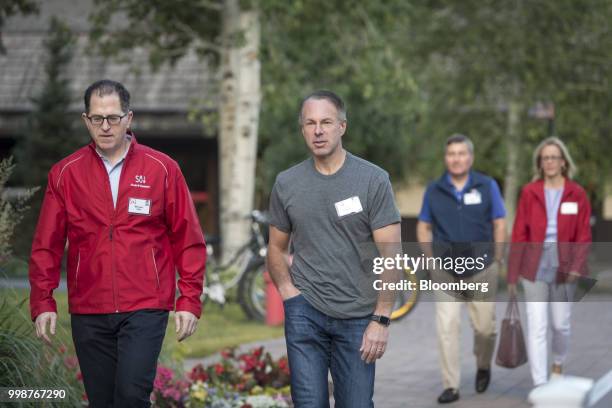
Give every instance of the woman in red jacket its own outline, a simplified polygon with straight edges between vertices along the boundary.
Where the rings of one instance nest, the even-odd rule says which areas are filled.
[[[549,307],[551,316],[553,364],[552,375],[560,375],[567,352],[570,332],[571,304],[577,278],[587,273],[587,255],[591,238],[590,221],[591,209],[585,190],[571,179],[575,172],[575,166],[564,143],[554,136],[544,140],[536,149],[533,156],[534,168],[534,180],[522,189],[512,234],[512,245],[509,258],[508,273],[509,293],[516,293],[516,284],[520,277],[525,292],[528,329],[527,345],[532,377],[536,387],[548,381],[547,342]]]

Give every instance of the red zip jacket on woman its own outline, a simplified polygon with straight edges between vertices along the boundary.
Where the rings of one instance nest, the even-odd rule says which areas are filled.
[[[176,269],[179,274],[178,287],[181,293],[176,303],[176,311],[188,311],[199,317],[201,313],[200,295],[202,291],[206,258],[205,242],[189,191],[177,163],[167,156],[146,146],[138,144],[133,136],[121,172],[116,207],[114,209],[108,174],[93,142],[53,166],[49,174],[47,187],[33,243],[30,263],[31,315],[33,321],[42,312],[56,312],[56,303],[51,294],[59,284],[61,263],[67,239],[67,275],[69,310],[73,314],[99,314],[125,312],[143,309],[158,309],[171,310],[175,309]]]
[[[508,268],[508,283],[517,283],[519,275],[531,281],[535,280],[543,248],[547,225],[547,214],[543,180],[537,180],[526,185],[522,190],[512,234],[512,244],[509,257]],[[566,178],[557,219],[557,240],[559,263],[557,282],[564,282],[569,272],[576,272],[583,275],[587,275],[587,259],[590,243],[592,242],[590,224],[591,208],[585,191],[576,183]]]

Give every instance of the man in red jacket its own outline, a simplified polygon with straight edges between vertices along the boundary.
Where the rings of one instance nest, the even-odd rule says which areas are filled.
[[[205,242],[186,183],[177,163],[166,155],[138,143],[129,128],[134,114],[129,108],[130,95],[122,84],[107,79],[93,83],[84,93],[85,111],[82,116],[93,141],[56,164],[51,169],[33,244],[29,270],[31,316],[35,323],[37,336],[50,343],[47,329],[54,335],[58,311],[52,293],[59,286],[61,262],[67,242],[67,272],[68,298],[73,340],[91,407],[134,407],[149,406],[157,362],[167,326],[169,311],[174,310],[178,342],[194,333],[201,311],[200,295],[202,290],[206,258]],[[175,300],[176,270],[179,274],[178,285],[180,296]]]

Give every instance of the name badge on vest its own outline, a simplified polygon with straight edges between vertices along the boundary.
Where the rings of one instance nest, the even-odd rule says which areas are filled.
[[[362,212],[363,210],[361,203],[358,196],[353,196],[353,197],[334,203],[337,213],[338,217],[342,217],[349,214]]]
[[[150,215],[151,200],[134,198],[129,198],[128,213],[132,214],[145,215]]]
[[[577,202],[562,202],[560,210],[561,214],[568,215],[573,215],[578,214],[578,206]]]
[[[465,193],[464,196],[464,200],[463,200],[465,205],[475,205],[480,204],[482,203],[482,199],[481,195],[479,191],[475,189],[472,189],[469,193]]]

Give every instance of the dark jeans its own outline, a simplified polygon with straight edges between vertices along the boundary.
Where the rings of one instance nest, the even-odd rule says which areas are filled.
[[[333,383],[335,404],[336,408],[373,408],[373,396],[375,372],[375,363],[367,364],[361,360],[359,349],[361,346],[364,332],[370,321],[369,317],[352,319],[338,319],[327,316],[311,306],[301,294],[285,301],[285,332],[291,377],[291,395],[296,408],[314,408],[329,407],[328,378],[328,371],[331,371]]]
[[[125,313],[90,315],[71,314],[72,335],[89,402],[91,408],[124,407],[149,407],[157,363],[168,321],[168,311],[160,310],[141,310]]]

